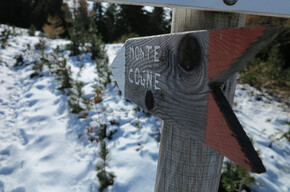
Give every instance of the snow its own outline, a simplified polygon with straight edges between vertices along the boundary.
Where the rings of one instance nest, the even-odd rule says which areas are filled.
[[[281,138],[283,133],[289,131],[289,126],[285,123],[290,121],[289,108],[282,103],[279,102],[270,96],[247,85],[238,85],[235,96],[235,104],[236,102],[235,111],[237,116],[244,127],[249,137],[254,139],[255,143],[255,148],[261,152],[261,157],[268,172],[260,175],[254,175],[262,186],[256,186],[252,187],[257,191],[269,192],[276,191],[290,191],[290,186],[289,182],[290,178],[290,150],[289,141],[285,138]]]
[[[103,101],[93,108],[86,119],[81,119],[76,115],[70,114],[67,104],[68,96],[57,90],[59,83],[55,80],[56,76],[47,72],[41,77],[29,78],[33,72],[31,63],[40,55],[33,47],[39,42],[39,37],[33,37],[20,30],[21,35],[9,36],[8,45],[5,49],[0,48],[0,192],[34,192],[48,191],[61,192],[66,191],[75,192],[79,191],[86,192],[97,191],[98,183],[95,167],[100,158],[98,154],[99,143],[88,141],[87,130],[88,125],[94,126],[102,123],[108,126],[107,131],[116,131],[111,140],[106,139],[110,154],[109,171],[113,172],[116,176],[115,184],[107,189],[111,192],[145,192],[154,191],[154,187],[159,148],[159,135],[161,124],[159,119],[143,110],[139,110],[137,106],[125,100],[123,96],[118,94],[119,89],[111,83],[103,92]],[[234,109],[247,134],[254,139],[254,145],[261,153],[267,172],[261,175],[252,174],[258,180],[258,184],[251,187],[254,191],[263,192],[290,192],[290,152],[289,141],[281,136],[289,130],[290,113],[289,108],[272,97],[247,85],[238,85],[236,91]],[[86,54],[76,57],[69,57],[68,52],[64,52],[75,78],[85,83],[84,91],[87,96],[93,96],[92,91],[98,77],[94,62],[90,60],[90,54]],[[111,44],[106,46],[110,64],[123,44]],[[45,39],[49,47],[45,52],[49,53],[57,46],[65,47],[67,40],[51,40]],[[23,54],[25,64],[15,68],[15,55]],[[82,71],[78,72],[81,65]],[[4,30],[2,24],[0,30]],[[115,120],[116,124],[110,123]]]

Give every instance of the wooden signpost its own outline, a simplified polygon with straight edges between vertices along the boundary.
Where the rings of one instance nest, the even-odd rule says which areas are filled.
[[[184,191],[190,192],[213,191],[211,192],[218,191],[224,157],[222,155],[208,147],[204,143],[200,143],[193,139],[187,134],[175,127],[165,122],[164,122],[161,137],[156,179],[155,186],[155,192]],[[245,20],[245,15],[237,13],[227,13],[219,12],[201,11],[190,9],[175,8],[173,12],[171,29],[171,33],[208,29],[226,28],[233,27],[240,27],[244,26]],[[236,83],[236,74],[232,78],[228,79],[223,87],[223,91],[229,102],[231,105],[233,102],[234,94]]]
[[[240,165],[256,173],[263,173],[265,169],[261,161],[235,115],[230,105],[222,91],[224,83],[238,71],[276,36],[280,28],[274,27],[256,26],[247,28],[231,28],[216,30],[207,30],[129,39],[126,42],[114,61],[111,66],[113,74],[119,85],[121,90],[126,98],[159,117],[167,123],[172,125],[189,135],[195,140],[206,145]]]
[[[265,46],[272,41],[282,28],[272,27],[258,26],[246,28],[230,28],[244,25],[245,13],[262,15],[290,17],[290,2],[286,0],[279,0],[275,1],[269,0],[254,1],[248,0],[163,0],[93,0],[99,2],[104,1],[114,3],[171,7],[175,8],[173,13],[172,34],[130,39],[124,45],[111,65],[111,69],[120,89],[126,98],[163,119],[163,124],[155,187],[155,192],[213,192],[218,190],[223,156],[227,157],[238,164],[254,172],[259,173],[265,172],[265,167],[240,124],[231,107],[236,81],[236,73]],[[177,33],[177,32],[206,29],[206,30]],[[200,11],[196,10],[208,10],[221,12]],[[216,30],[208,30],[216,28],[227,28]],[[222,13],[222,11],[235,13]]]

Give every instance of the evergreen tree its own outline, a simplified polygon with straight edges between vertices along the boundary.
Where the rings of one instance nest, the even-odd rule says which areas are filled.
[[[120,14],[121,10],[121,9],[120,5],[112,4],[110,4],[107,8],[104,15],[105,19],[106,27],[106,33],[101,35],[104,37],[104,41],[107,42],[112,42],[118,40],[125,32],[121,30],[125,27],[121,25],[122,19],[122,18]]]
[[[69,35],[70,37],[71,43],[67,45],[67,50],[68,48],[71,52],[70,54],[74,56],[78,55],[82,53],[81,48],[84,44],[85,43],[82,34],[84,34],[84,29],[75,25],[73,25],[73,28],[69,31]]]
[[[100,36],[99,34],[98,36],[98,28],[96,24],[96,15],[99,15],[103,13],[95,12],[102,10],[96,6],[100,4],[97,4],[94,6],[96,10],[94,10],[88,14],[86,0],[80,0],[79,2],[79,6],[76,11],[76,15],[74,21],[72,29],[71,29],[69,34],[72,42],[68,45],[68,49],[72,50],[71,51],[71,55],[78,55],[84,52],[91,52],[92,54],[92,59],[102,59],[104,58],[105,48]]]
[[[14,25],[20,27],[24,27],[28,28],[30,25],[31,16],[32,4],[33,6],[32,0],[6,0],[0,2],[0,23]]]
[[[280,94],[282,93],[279,91],[283,86],[283,91],[287,91],[285,96],[288,97],[290,96],[286,94],[290,91],[290,56],[289,52],[290,46],[290,19],[283,18],[273,17],[258,16],[248,15],[246,19],[246,25],[263,25],[268,24],[281,26],[285,26],[285,31],[278,36],[273,42],[259,53],[254,59],[250,61],[248,65],[241,71],[239,79],[244,83],[248,83],[253,86],[259,88],[263,87],[266,88],[270,88],[272,92]]]
[[[85,96],[84,98],[84,93],[82,89],[84,85],[84,83],[80,81],[76,81],[73,86],[74,86],[69,92],[68,105],[71,109],[71,112],[77,114],[83,111],[84,109],[84,103],[86,100]]]
[[[130,37],[143,36],[155,34],[159,34],[168,33],[170,28],[169,21],[165,19],[166,11],[162,8],[155,8],[151,14],[147,11],[141,6],[124,5],[120,5],[111,4],[107,7],[104,13],[101,4],[96,4],[95,6],[96,20],[99,31],[103,38],[104,42],[112,42],[125,40]]]
[[[170,26],[169,25],[169,20],[168,22],[165,18],[165,13],[164,8],[160,7],[155,7],[151,15],[150,22],[150,35],[154,35],[168,33],[169,31]]]
[[[11,30],[10,32],[9,26],[7,26],[1,31],[0,32],[0,38],[1,48],[3,49],[8,45],[8,41],[10,34],[11,36]]]
[[[64,0],[10,0],[0,1],[0,23],[8,24],[20,27],[28,28],[33,25],[37,30],[41,30],[43,26],[47,21],[48,16],[51,15],[60,17],[64,26],[64,29],[67,30],[66,25],[66,20],[65,16],[68,15],[68,11],[61,8],[64,6],[63,1]]]
[[[226,161],[223,165],[223,171],[221,177],[221,182],[219,191],[234,192],[240,192],[243,190],[249,191],[249,187],[255,183],[255,178],[250,175],[249,171],[242,167],[230,161]]]
[[[47,38],[54,39],[59,38],[65,31],[65,29],[63,27],[62,21],[60,17],[56,16],[53,16],[49,15],[47,20],[48,22],[48,24],[45,24],[42,29],[45,33],[47,37]]]
[[[108,59],[107,57],[103,60],[105,61],[96,60],[96,69],[98,74],[98,78],[97,80],[98,86],[102,88],[102,89],[106,88],[106,87],[110,82],[111,84],[111,69],[110,71],[108,63]]]
[[[78,4],[78,8],[76,10],[75,23],[78,25],[82,25],[82,26],[86,31],[89,28],[90,20],[88,12],[88,5],[86,0],[79,0]]]
[[[98,163],[96,167],[97,172],[97,176],[99,180],[99,192],[103,192],[108,186],[113,185],[115,177],[116,176],[112,173],[107,171],[106,169],[109,165],[109,151],[106,145],[106,142],[102,140],[99,151],[99,155],[101,159]]]
[[[98,2],[94,2],[93,6],[93,10],[91,11],[91,15],[93,19],[96,23],[98,28],[98,31],[103,34],[105,25],[104,18],[104,13],[102,3]]]
[[[61,86],[58,89],[64,92],[66,92],[66,90],[72,88],[73,83],[73,79],[71,78],[72,74],[71,68],[68,66],[67,65],[67,60],[65,58],[61,58],[63,59],[59,61],[58,64],[56,72],[59,76],[58,78],[57,76],[57,80],[61,82]]]
[[[99,35],[97,34],[98,30],[95,22],[91,20],[88,31],[86,35],[87,39],[87,40],[85,41],[90,43],[90,48],[89,50],[92,54],[91,58],[94,60],[97,59],[103,59],[105,54],[105,47]]]
[[[108,42],[113,42],[119,39],[121,37],[117,37],[116,32],[117,34],[117,26],[118,10],[116,5],[114,4],[110,4],[107,8],[105,12],[105,16],[104,19],[106,24],[105,25],[105,33],[102,33],[103,39],[103,41]]]
[[[47,20],[49,13],[48,14],[49,7],[48,9],[49,3],[49,1],[45,0],[37,0],[39,1],[34,1],[32,9],[32,22],[37,29],[42,29],[42,27]]]
[[[72,14],[67,4],[63,4],[61,8],[61,11],[60,16],[63,22],[63,25],[62,25],[65,30],[65,33],[63,34],[65,37],[69,36],[69,32],[71,29],[73,25],[73,21]]]
[[[45,39],[41,38],[40,38],[38,43],[36,44],[35,45],[35,49],[38,49],[40,52],[40,58],[35,61],[34,64],[33,68],[32,68],[34,71],[35,72],[30,75],[31,78],[39,76],[41,72],[42,72],[45,65],[49,66],[50,64],[50,62],[47,57],[47,54],[45,54],[45,50],[47,47],[47,45]]]
[[[109,42],[113,42],[113,41],[118,39],[116,36],[116,26],[117,14],[117,9],[115,4],[109,4],[109,6],[105,9],[102,3],[96,2],[93,5],[93,9],[91,12],[92,19],[95,21],[97,27],[97,31],[100,36],[101,36],[103,41],[108,43]]]
[[[144,8],[143,6],[120,5],[120,11],[118,17],[118,23],[117,30],[118,28],[117,35],[120,36],[126,34],[130,34],[132,33],[137,34],[141,36],[144,36],[148,34],[149,28],[149,17],[148,13]]]

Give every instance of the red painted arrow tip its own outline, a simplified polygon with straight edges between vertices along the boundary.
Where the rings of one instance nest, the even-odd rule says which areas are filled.
[[[216,30],[210,31],[209,36],[209,47],[208,70],[208,75],[209,81],[216,77],[220,75],[225,71],[230,68],[234,60],[242,56],[246,50],[253,42],[257,41],[258,38],[264,34],[264,31],[268,28],[265,26],[252,26],[254,27],[236,28],[229,28],[220,30]]]
[[[247,136],[238,120],[235,115],[231,107],[226,98],[219,87],[215,85],[211,86],[210,84],[210,88],[212,89],[212,94],[209,94],[209,98],[207,108],[207,120],[206,131],[205,144],[214,150],[247,169],[257,173],[262,173],[266,171],[261,160],[258,155],[253,146],[250,140]]]

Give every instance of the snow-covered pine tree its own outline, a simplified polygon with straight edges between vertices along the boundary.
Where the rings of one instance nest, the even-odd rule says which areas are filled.
[[[108,172],[106,169],[109,165],[109,156],[110,154],[105,141],[102,141],[100,144],[99,154],[100,158],[101,158],[96,167],[97,172],[97,176],[99,180],[99,192],[103,192],[108,186],[113,185],[115,177],[115,176],[112,172]]]
[[[82,90],[84,83],[81,81],[76,81],[73,86],[73,88],[71,88],[69,92],[68,105],[71,109],[71,112],[74,113],[78,114],[79,113],[82,111],[84,111],[84,105],[83,103],[85,99],[84,96],[84,92]]]

